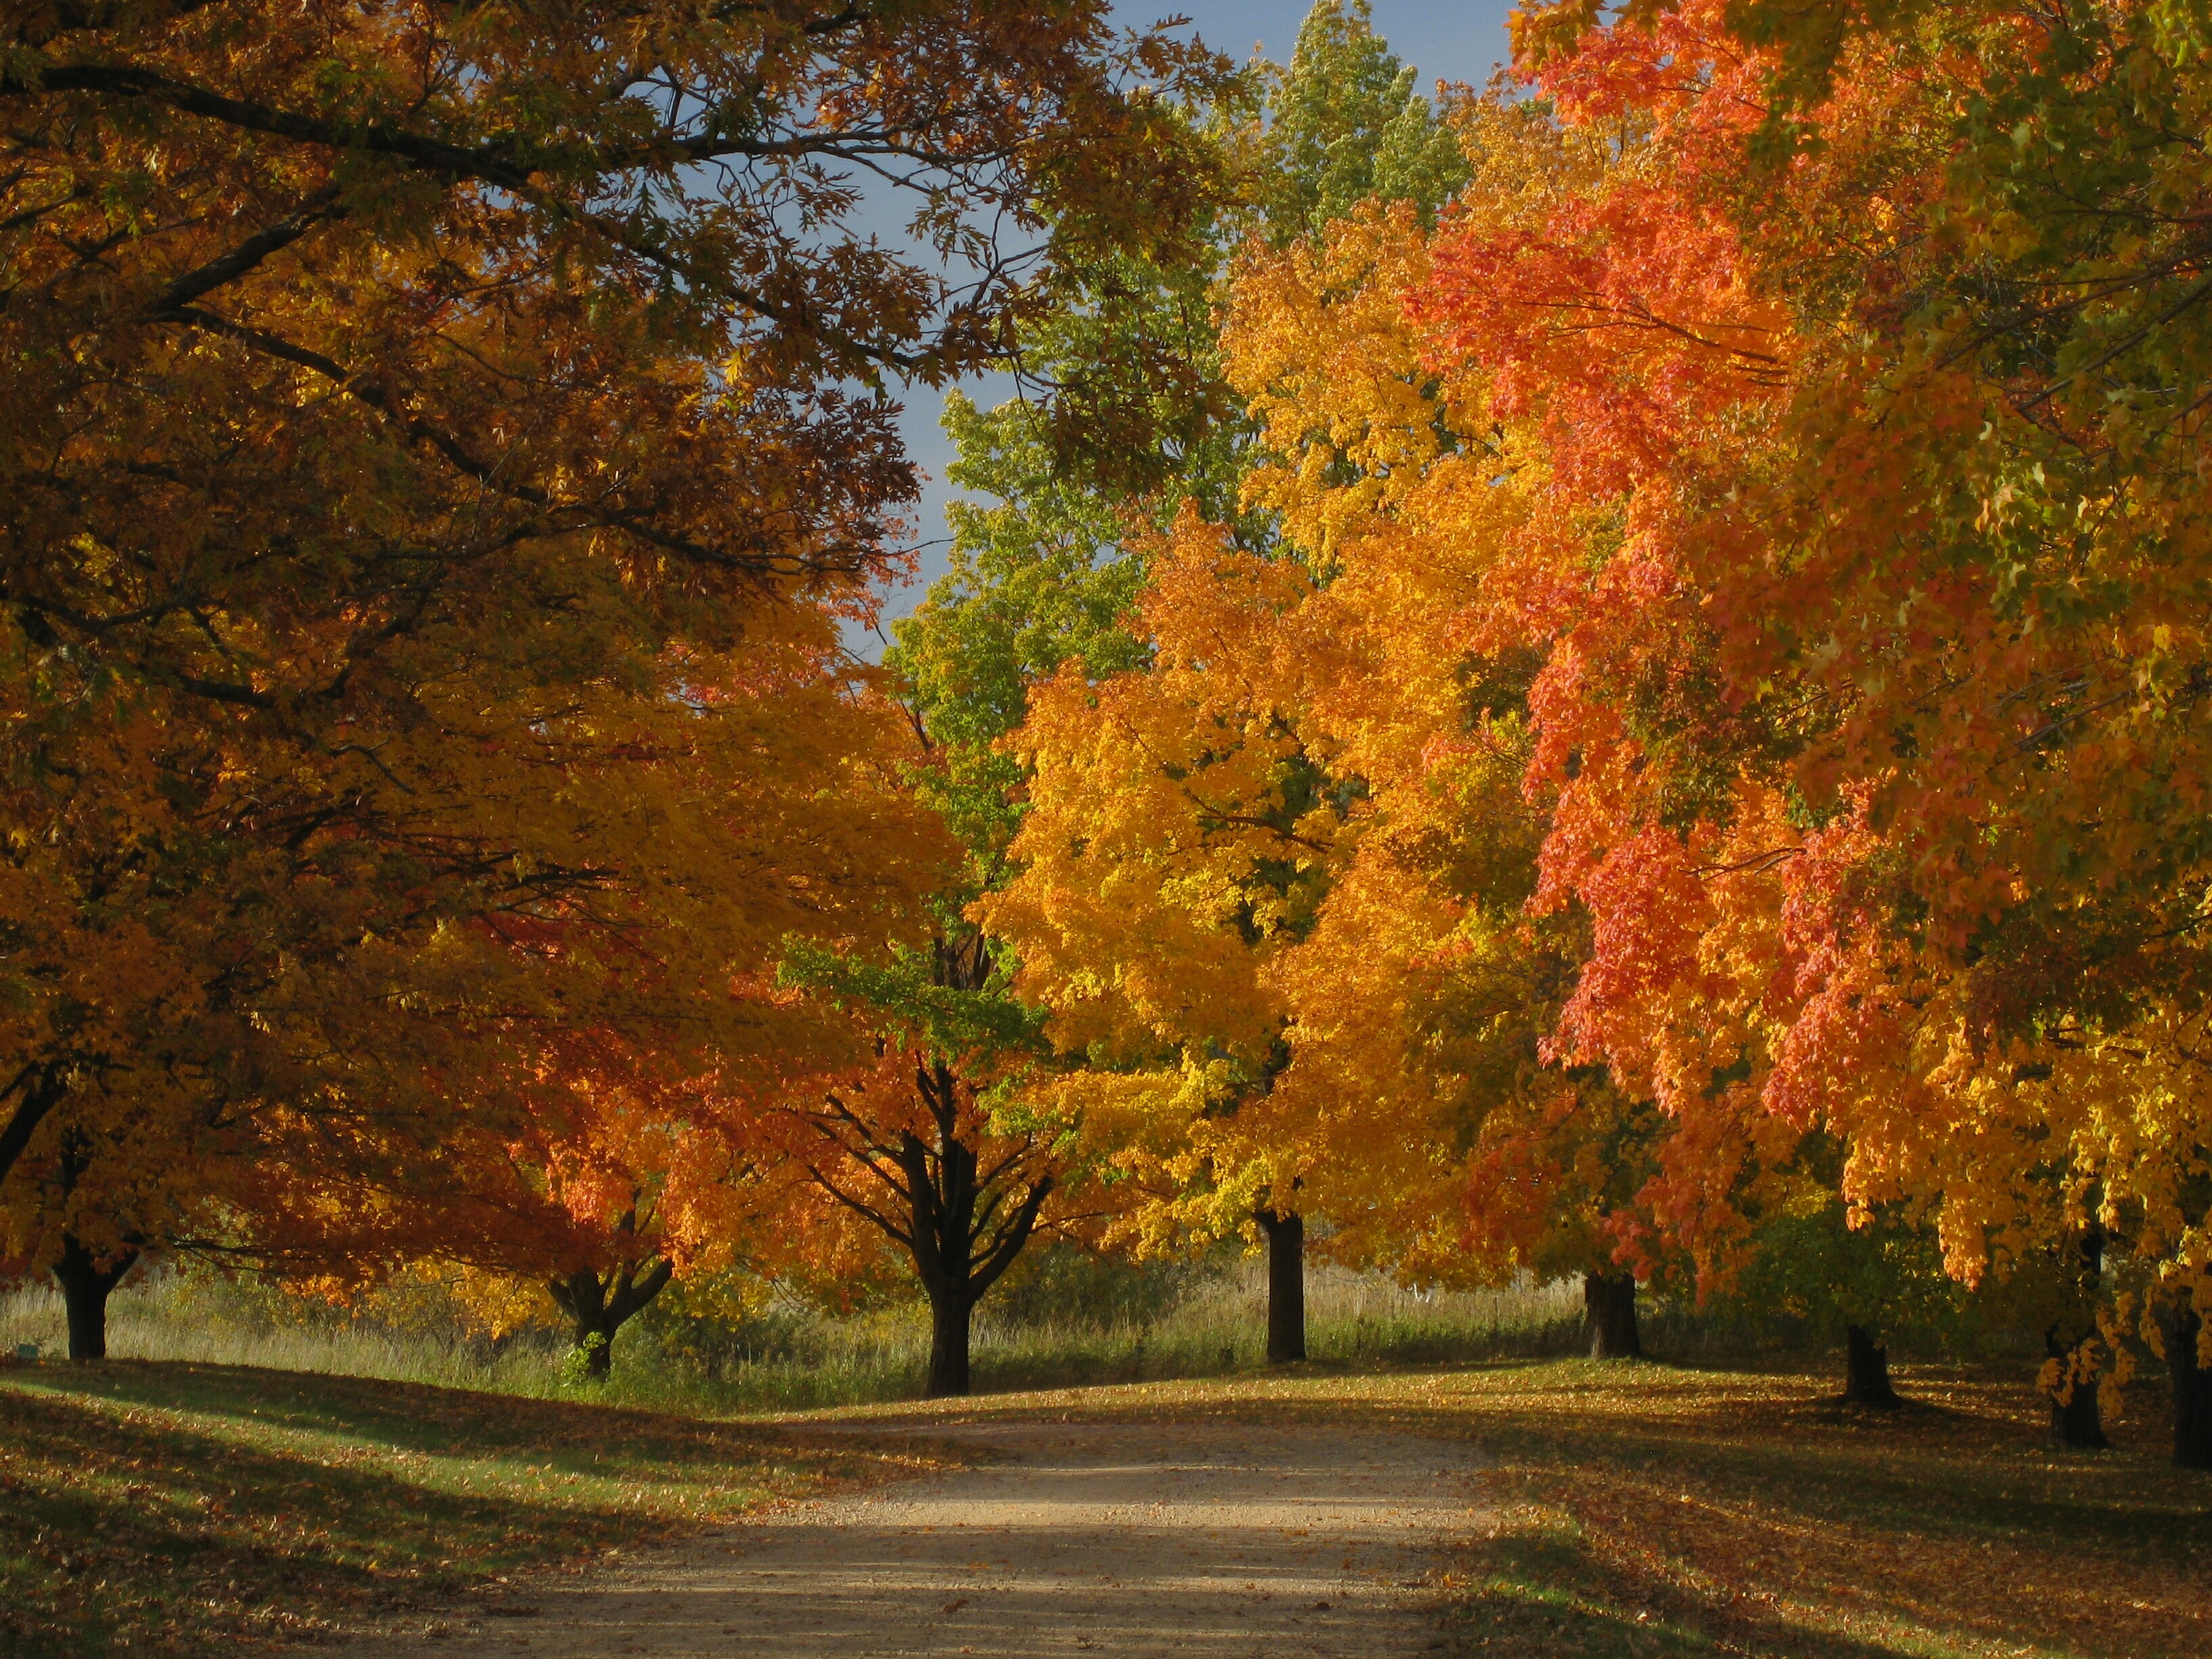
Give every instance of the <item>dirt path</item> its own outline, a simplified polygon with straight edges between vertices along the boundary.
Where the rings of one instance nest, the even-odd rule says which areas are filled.
[[[1450,1443],[1330,1427],[996,1422],[942,1431],[984,1449],[995,1461],[928,1480],[785,1510],[614,1571],[531,1591],[526,1601],[454,1612],[436,1638],[392,1636],[348,1644],[345,1659],[526,1653],[532,1659],[647,1656],[648,1659],[857,1659],[969,1655],[1018,1659],[1086,1653],[1128,1659],[1388,1659],[1437,1646],[1425,1580],[1438,1539],[1467,1528],[1474,1496],[1471,1455]]]

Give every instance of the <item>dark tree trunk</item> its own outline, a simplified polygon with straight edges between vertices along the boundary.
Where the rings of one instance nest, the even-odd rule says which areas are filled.
[[[1640,1358],[1642,1352],[1636,1305],[1637,1283],[1632,1273],[1623,1271],[1612,1274],[1586,1273],[1584,1282],[1586,1322],[1589,1340],[1589,1357],[1600,1359]]]
[[[617,1329],[604,1323],[588,1328],[579,1325],[574,1336],[575,1349],[584,1356],[583,1372],[586,1379],[594,1383],[604,1383],[611,1380],[612,1346]]]
[[[102,1361],[106,1356],[106,1308],[110,1294],[138,1259],[138,1250],[131,1249],[110,1261],[94,1257],[71,1235],[64,1235],[64,1253],[52,1269],[64,1297],[70,1358],[74,1361]]]
[[[2160,1318],[2172,1382],[2173,1400],[2173,1462],[2177,1467],[2212,1470],[2212,1369],[2199,1362],[2197,1344],[2203,1322],[2191,1301],[2177,1298],[2161,1312]]]
[[[1903,1403],[1892,1387],[1886,1346],[1877,1342],[1871,1332],[1856,1323],[1846,1325],[1846,1387],[1844,1398],[1850,1404],[1887,1409],[1899,1407]]]
[[[2073,1449],[2103,1449],[2110,1443],[2101,1426],[2098,1383],[2094,1376],[2063,1385],[2051,1395],[2051,1434],[2060,1445]],[[2050,1357],[2064,1364],[2071,1359],[2074,1346],[2052,1334],[2046,1334],[2046,1349]]]
[[[1049,1173],[1038,1173],[1017,1199],[1014,1174],[1024,1161],[1019,1152],[1006,1156],[988,1170],[962,1132],[963,1103],[972,1107],[973,1091],[942,1061],[917,1064],[915,1086],[938,1127],[934,1146],[910,1130],[902,1131],[896,1158],[905,1179],[899,1191],[908,1212],[904,1226],[839,1193],[841,1199],[908,1247],[932,1310],[932,1356],[925,1393],[933,1399],[969,1393],[973,1310],[1029,1241],[1054,1183]],[[988,980],[988,956],[978,945],[971,958],[939,943],[942,981],[957,987]]]
[[[843,1169],[809,1166],[820,1188],[907,1250],[932,1310],[932,1353],[926,1393],[932,1398],[965,1395],[969,1389],[973,1310],[1030,1239],[1054,1185],[1048,1137],[996,1135],[971,1084],[940,1056],[914,1054],[914,1099],[927,1111],[927,1123],[894,1127],[872,1117],[865,1096],[850,1103],[833,1091],[821,1111],[807,1114],[817,1128],[867,1176],[860,1184]],[[933,984],[957,991],[978,992],[990,984],[994,968],[992,945],[984,935],[969,933],[957,939],[939,935],[933,945]]]
[[[973,1304],[963,1290],[950,1291],[932,1298],[932,1350],[925,1396],[933,1399],[966,1395],[970,1387],[969,1370]]]
[[[1304,1261],[1304,1226],[1302,1214],[1279,1213],[1262,1206],[1255,1215],[1267,1239],[1268,1287],[1267,1360],[1271,1365],[1302,1361],[1307,1358]]]
[[[2101,1425],[2097,1376],[2092,1374],[2075,1381],[2071,1373],[2077,1353],[2097,1337],[2094,1313],[2101,1283],[2102,1230],[2093,1226],[2078,1242],[2075,1271],[2085,1311],[2080,1320],[2055,1322],[2045,1332],[2046,1354],[2063,1367],[2060,1386],[2051,1394],[2052,1436],[2062,1447],[2101,1450],[2110,1444]]]
[[[649,1265],[629,1261],[603,1276],[595,1269],[585,1268],[550,1281],[547,1288],[556,1304],[572,1321],[575,1351],[582,1355],[585,1376],[594,1383],[610,1379],[614,1339],[623,1325],[652,1303],[673,1276],[671,1263],[658,1259]],[[634,1217],[626,1215],[618,1231],[634,1231]]]

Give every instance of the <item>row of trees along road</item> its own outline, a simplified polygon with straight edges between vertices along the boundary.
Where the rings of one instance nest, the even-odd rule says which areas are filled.
[[[1850,1395],[1887,1403],[1888,1344],[1942,1328],[1969,1294],[2044,1333],[2055,1433],[2099,1443],[2100,1397],[2150,1354],[2172,1372],[2178,1460],[2212,1466],[2212,1128],[2204,1066],[2207,240],[2212,34],[2166,0],[1832,15],[1746,0],[1530,8],[1504,84],[1424,99],[1355,3],[1316,5],[1284,71],[1106,27],[1099,5],[475,9],[160,3],[25,11],[7,54],[6,767],[0,1209],[9,1263],[59,1277],[91,1352],[107,1285],[142,1253],[199,1252],[331,1290],[428,1258],[548,1285],[602,1371],[622,1321],[666,1283],[730,1264],[834,1282],[902,1265],[933,1306],[931,1391],[963,1390],[975,1305],[1034,1237],[1164,1253],[1240,1233],[1270,1261],[1270,1357],[1298,1358],[1307,1249],[1433,1284],[1580,1277],[1595,1353],[1634,1353],[1643,1285],[1813,1318],[1844,1337]],[[913,488],[889,396],[995,365],[1024,395],[991,410],[953,395],[953,564],[872,669],[839,650],[838,627],[869,621]],[[860,172],[917,204],[902,242],[866,238]]]
[[[2045,1331],[2054,1433],[2101,1444],[2099,1401],[2148,1352],[2171,1369],[2177,1460],[2212,1467],[2212,1119],[2203,1049],[2207,324],[2203,119],[2212,85],[2203,20],[2172,6],[1923,7],[1873,21],[1716,0],[1601,10],[1569,0],[1517,19],[1516,87],[1454,95],[1443,117],[1465,167],[1388,181],[1381,143],[1347,210],[1245,237],[1193,375],[1224,380],[1235,488],[1119,519],[1141,565],[1120,662],[1063,653],[1005,750],[1030,769],[1012,877],[970,911],[1011,945],[1074,1070],[1054,1097],[1115,1129],[1113,1165],[1158,1202],[1129,1212],[1145,1236],[1258,1210],[1326,1218],[1331,1249],[1423,1276],[1583,1273],[1598,1352],[1634,1351],[1636,1285],[1656,1279],[1823,1312],[1844,1326],[1853,1395],[1888,1399],[1886,1347],[1969,1285]],[[1322,8],[1305,43],[1370,53],[1360,13]],[[1131,282],[1069,326],[1109,329]],[[1101,577],[1079,549],[1068,591]]]

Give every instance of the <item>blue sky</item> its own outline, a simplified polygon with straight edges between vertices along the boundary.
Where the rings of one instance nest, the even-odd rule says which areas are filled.
[[[1438,78],[1482,85],[1495,64],[1509,55],[1504,20],[1512,8],[1508,0],[1373,0],[1374,26],[1403,61],[1417,66],[1425,91]],[[1115,13],[1126,26],[1140,27],[1166,16],[1188,16],[1194,33],[1215,48],[1242,60],[1256,50],[1274,62],[1285,62],[1312,0],[1188,0],[1181,5],[1121,3]],[[927,544],[945,538],[945,505],[956,494],[942,478],[952,453],[939,423],[943,395],[918,388],[908,397],[902,427],[909,449],[924,475],[921,500],[915,514],[918,539]],[[888,597],[887,616],[903,615],[920,601],[924,586],[945,569],[944,548],[928,545],[923,552],[921,580]],[[998,376],[969,383],[968,394],[987,406],[1011,394],[1011,383]]]

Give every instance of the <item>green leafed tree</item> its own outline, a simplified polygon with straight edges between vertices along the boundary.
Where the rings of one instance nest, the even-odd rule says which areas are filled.
[[[1416,88],[1417,70],[1401,62],[1373,29],[1369,0],[1319,0],[1302,26],[1288,70],[1283,72],[1270,100],[1267,179],[1260,201],[1270,240],[1284,244],[1346,215],[1364,200],[1413,202],[1428,222],[1469,174],[1457,137]]]

